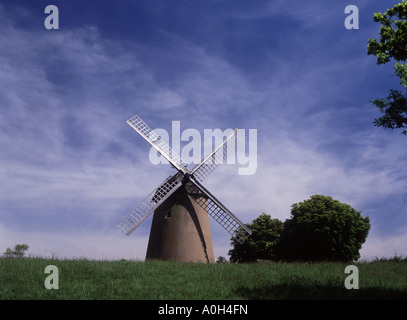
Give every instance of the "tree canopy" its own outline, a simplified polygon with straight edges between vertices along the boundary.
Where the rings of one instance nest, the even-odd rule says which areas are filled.
[[[26,244],[17,244],[14,246],[14,250],[7,248],[5,253],[3,254],[7,257],[22,257],[25,255],[25,251],[28,250],[29,246]]]
[[[273,250],[283,228],[283,222],[277,219],[272,219],[270,215],[263,213],[250,224],[246,224],[252,232],[252,233],[242,244],[234,238],[231,239],[233,248],[229,252],[231,262],[252,262],[258,259],[263,259],[268,260],[273,258]]]
[[[384,13],[376,13],[373,18],[374,22],[382,24],[379,31],[380,39],[369,39],[368,44],[368,54],[376,56],[378,65],[384,64],[394,60],[398,62],[394,64],[395,75],[400,79],[399,84],[407,90],[407,67],[406,63],[407,57],[407,1],[404,0],[400,3],[395,5]],[[372,101],[384,115],[374,120],[374,125],[388,129],[407,128],[407,95],[397,90],[391,89],[388,97],[384,99],[380,98]],[[407,135],[407,130],[403,130],[402,134]]]
[[[250,224],[247,224],[253,234],[242,244],[232,237],[232,248],[229,252],[231,262],[252,262],[258,259],[281,261],[350,261],[357,260],[360,256],[359,251],[366,239],[370,228],[369,217],[363,218],[360,212],[348,205],[328,196],[320,195],[313,195],[307,200],[292,205],[291,216],[284,223],[277,219],[272,219],[271,216],[263,213]]]
[[[282,260],[295,261],[348,261],[357,260],[360,256],[359,251],[366,239],[370,228],[369,217],[363,218],[360,212],[348,205],[332,198],[328,196],[320,195],[313,195],[308,199],[300,203],[292,204],[291,217],[284,222],[284,228],[276,248],[276,257]]]

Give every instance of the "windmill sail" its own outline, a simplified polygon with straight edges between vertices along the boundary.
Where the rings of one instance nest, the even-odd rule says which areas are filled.
[[[179,172],[177,173],[171,177],[167,178],[163,183],[146,197],[136,208],[129,212],[126,216],[121,219],[117,225],[127,236],[132,233],[148,216],[170,196],[179,188],[182,186]]]
[[[207,210],[208,214],[224,228],[228,232],[238,241],[241,243],[252,233],[250,229],[244,224],[228,209],[205,188],[198,182],[194,181],[190,178],[190,183],[185,186],[186,190],[192,194],[199,195],[201,196],[192,198],[205,210]]]
[[[176,169],[184,173],[188,173],[187,165],[177,153],[168,146],[161,138],[161,137],[154,132],[139,116],[136,115],[129,120],[125,121],[144,138],[148,142],[162,154]]]
[[[194,167],[191,172],[195,179],[201,182],[221,164],[225,162],[229,155],[234,153],[237,140],[238,129],[235,129],[231,135],[226,138],[223,142],[201,161],[201,163]]]

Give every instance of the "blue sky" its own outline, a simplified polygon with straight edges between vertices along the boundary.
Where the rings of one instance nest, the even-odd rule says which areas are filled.
[[[377,67],[375,58],[366,54],[368,38],[377,37],[379,26],[372,22],[373,12],[383,12],[398,1],[369,0],[341,1],[158,1],[84,1],[72,0],[46,1],[0,0],[0,251],[19,243],[28,243],[32,255],[105,259],[144,259],[151,222],[151,217],[128,238],[114,224],[174,171],[169,165],[152,165],[148,159],[149,145],[124,122],[137,113],[152,127],[170,130],[172,121],[181,120],[181,129],[241,128],[258,130],[258,163],[256,175],[239,177],[237,170],[221,167],[205,180],[205,186],[244,222],[250,222],[263,212],[282,220],[289,218],[291,205],[307,199],[314,194],[328,195],[361,211],[363,216],[369,216],[372,226],[368,238],[361,251],[362,258],[407,255],[407,162],[406,137],[397,132],[374,127],[372,121],[381,114],[369,101],[387,95],[388,89],[399,87],[390,65]],[[215,254],[225,256],[230,248],[229,235],[211,219]],[[344,8],[349,4],[359,6],[360,30],[346,30]],[[46,30],[44,8],[50,4],[59,6],[60,30]]]

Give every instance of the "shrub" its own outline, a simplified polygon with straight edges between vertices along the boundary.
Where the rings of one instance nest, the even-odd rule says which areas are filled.
[[[281,260],[292,261],[356,261],[360,256],[359,251],[366,239],[370,228],[369,217],[363,218],[360,212],[348,205],[335,200],[330,197],[321,195],[314,195],[303,202],[292,205],[291,218],[284,221],[284,228],[279,241],[275,249],[276,257]]]
[[[7,248],[5,253],[3,254],[7,257],[22,257],[25,255],[25,251],[28,250],[29,246],[26,244],[18,244],[14,246],[14,250],[12,250],[9,248]]]
[[[263,213],[258,218],[254,219],[252,223],[247,225],[252,232],[245,242],[241,243],[237,241],[233,236],[231,240],[233,248],[229,252],[231,262],[253,262],[259,259],[263,259],[268,260],[273,258],[274,251],[274,247],[278,239],[283,228],[283,222],[277,219],[272,219],[270,215]]]

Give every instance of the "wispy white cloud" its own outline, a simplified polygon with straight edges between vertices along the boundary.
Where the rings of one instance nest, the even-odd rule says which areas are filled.
[[[147,235],[134,235],[130,238],[115,232],[103,230],[103,232],[67,231],[52,230],[44,231],[37,231],[35,230],[22,232],[17,230],[11,230],[7,227],[0,224],[0,255],[4,253],[7,247],[11,248],[15,245],[25,243],[29,245],[27,252],[27,256],[55,258],[61,259],[80,258],[107,260],[116,260],[123,259],[144,260],[148,239]]]
[[[133,81],[151,83],[151,74],[143,71],[135,55],[103,40],[95,27],[87,27],[53,33],[26,30],[12,24],[10,19],[2,19],[0,38],[2,42],[0,76],[0,82],[4,93],[1,97],[0,132],[0,143],[2,151],[0,158],[1,191],[0,199],[2,206],[0,214],[15,215],[22,211],[31,213],[14,221],[29,226],[42,219],[45,226],[50,216],[64,215],[66,219],[74,220],[78,215],[88,216],[88,220],[80,223],[93,225],[92,219],[102,220],[106,224],[119,219],[122,210],[127,210],[125,201],[144,190],[144,185],[135,181],[156,180],[150,178],[151,172],[134,166],[138,149],[135,133],[125,124],[125,120],[137,110],[125,100],[138,96],[134,93],[121,95],[130,90]],[[165,97],[171,97],[171,92],[155,84],[149,94],[163,100],[160,104],[169,104],[160,93],[165,92]],[[1,15],[8,18],[7,13],[2,10]],[[158,179],[157,183],[163,181],[163,177]]]
[[[291,204],[302,201],[317,193],[329,195],[362,211],[364,215],[373,215],[377,224],[383,223],[371,203],[377,204],[406,189],[406,180],[402,173],[406,165],[406,152],[401,147],[404,137],[387,136],[371,127],[371,121],[364,122],[372,113],[354,88],[372,75],[364,57],[344,60],[340,54],[330,61],[327,55],[304,56],[298,64],[294,58],[295,52],[272,52],[264,58],[265,69],[251,73],[215,50],[171,32],[161,31],[167,42],[162,47],[138,43],[130,44],[103,37],[96,25],[50,32],[19,28],[5,9],[0,9],[0,87],[0,134],[0,224],[5,235],[2,242],[27,242],[41,254],[46,251],[62,256],[91,255],[95,252],[102,258],[129,254],[136,245],[135,257],[144,257],[149,226],[127,238],[113,224],[148,194],[173,171],[169,166],[153,166],[148,159],[149,147],[124,121],[137,112],[153,127],[171,127],[171,120],[181,120],[181,128],[258,128],[258,170],[255,176],[238,176],[236,167],[220,168],[205,181],[205,185],[227,206],[245,222],[250,222],[263,211],[283,220],[289,217]],[[281,1],[264,11],[250,11],[244,16],[233,13],[235,19],[253,20],[265,15],[271,16],[282,13],[303,22],[303,27],[312,28],[312,22],[322,26],[333,12],[326,12],[314,5],[303,11],[292,2]],[[229,235],[215,226],[215,249],[225,253]],[[290,46],[310,50],[312,44],[302,43],[301,35],[289,34]],[[399,208],[390,202],[387,214],[400,220]],[[399,236],[385,238],[389,246],[400,245]],[[61,235],[59,241],[57,233],[43,231],[50,223]],[[89,250],[82,249],[81,243],[88,243]],[[178,65],[183,67],[178,73],[172,74]],[[377,233],[372,233],[373,244],[378,238]],[[317,39],[319,34],[314,32],[312,38]]]
[[[407,233],[405,228],[393,234],[387,234],[387,235],[377,232],[376,228],[373,226],[365,243],[360,251],[361,256],[361,260],[373,260],[377,258],[390,258],[396,255],[398,256],[407,257]]]

